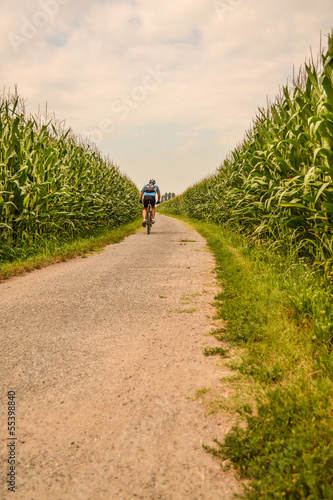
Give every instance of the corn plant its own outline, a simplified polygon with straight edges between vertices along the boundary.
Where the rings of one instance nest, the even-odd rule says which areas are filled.
[[[0,101],[0,241],[2,247],[14,245],[23,241],[33,241],[37,238],[65,236],[71,237],[104,227],[113,227],[130,221],[138,217],[138,189],[126,176],[121,174],[118,168],[89,144],[81,144],[69,129],[60,131],[53,119],[45,123],[38,123],[37,117],[27,117],[19,98],[9,96]]]
[[[304,65],[292,87],[285,85],[274,103],[266,109],[259,109],[256,117],[242,144],[233,151],[212,177],[203,180],[163,206],[164,211],[175,211],[196,218],[236,227],[250,235],[252,239],[268,240],[278,246],[287,246],[293,253],[307,257],[313,261],[332,265],[333,257],[332,235],[333,231],[333,38],[331,33],[328,37],[328,48],[321,56],[321,66],[312,62]]]

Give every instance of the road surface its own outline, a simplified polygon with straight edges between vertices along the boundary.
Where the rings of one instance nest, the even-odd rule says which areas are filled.
[[[211,303],[217,290],[213,272],[214,261],[201,236],[181,222],[159,214],[150,236],[143,229],[118,244],[108,246],[100,253],[54,265],[0,283],[0,308],[1,356],[0,374],[2,403],[1,418],[1,498],[20,500],[108,500],[119,499],[205,500],[230,499],[243,488],[232,470],[223,471],[217,459],[202,449],[202,443],[210,443],[214,437],[222,439],[233,423],[232,415],[205,415],[206,410],[200,399],[193,399],[196,390],[216,385],[223,375],[216,365],[216,359],[203,357],[203,345],[217,345],[214,338],[209,336],[214,310]],[[16,391],[16,479],[16,495],[8,493],[6,482],[8,449],[7,445],[6,400],[7,391]]]

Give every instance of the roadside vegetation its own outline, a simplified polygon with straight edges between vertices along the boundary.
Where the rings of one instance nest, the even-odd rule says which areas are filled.
[[[94,252],[101,252],[106,245],[118,243],[131,234],[132,234],[142,227],[141,223],[141,219],[132,222],[113,229],[106,228],[99,231],[95,231],[91,236],[86,235],[75,237],[71,239],[66,238],[60,239],[41,239],[34,245],[27,245],[23,244],[16,252],[16,258],[10,261],[0,263],[0,281],[14,275],[18,275],[31,270],[40,268],[76,257],[85,257]]]
[[[51,254],[62,245],[73,244],[75,240],[91,239],[137,219],[140,212],[138,201],[139,193],[137,187],[107,158],[103,157],[97,149],[75,137],[70,129],[66,129],[51,116],[34,116],[26,114],[24,101],[17,96],[5,95],[0,99],[0,265],[26,260],[36,254],[45,253]]]
[[[259,110],[251,130],[247,133],[244,141],[224,162],[215,174],[190,188],[186,192],[161,206],[161,212],[190,220],[206,239],[215,256],[221,291],[215,299],[219,317],[225,321],[225,327],[216,330],[215,337],[228,344],[229,366],[249,384],[249,394],[237,408],[240,420],[223,442],[208,450],[225,460],[230,458],[242,477],[249,479],[243,496],[248,499],[333,499],[333,493],[333,307],[333,246],[333,38],[328,36],[328,50],[322,54],[321,64],[307,63],[292,87],[286,87],[268,110]]]
[[[234,228],[247,235],[256,243],[269,240],[272,246],[307,259],[324,269],[331,269],[333,260],[333,59],[333,36],[328,38],[328,49],[317,63],[306,64],[292,86],[285,86],[276,100],[267,110],[259,109],[251,129],[247,132],[244,140],[225,160],[215,174],[190,188],[182,194],[163,204],[165,213],[176,213]]]

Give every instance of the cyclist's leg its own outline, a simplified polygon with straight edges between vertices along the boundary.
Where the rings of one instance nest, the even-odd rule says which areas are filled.
[[[156,208],[155,204],[156,206],[156,201],[155,196],[152,200],[152,204],[151,202],[152,208],[152,219],[154,223],[155,221]]]

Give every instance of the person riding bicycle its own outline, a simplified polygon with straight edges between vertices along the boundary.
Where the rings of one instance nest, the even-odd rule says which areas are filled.
[[[155,216],[156,210],[155,206],[156,200],[156,194],[158,195],[158,199],[157,203],[160,203],[161,196],[159,187],[156,185],[156,181],[152,178],[148,183],[144,185],[141,191],[140,196],[140,203],[143,203],[144,206],[142,216],[143,214],[143,220],[142,224],[145,228],[146,224],[147,209],[149,201],[150,201],[152,208],[152,223],[155,223]]]

